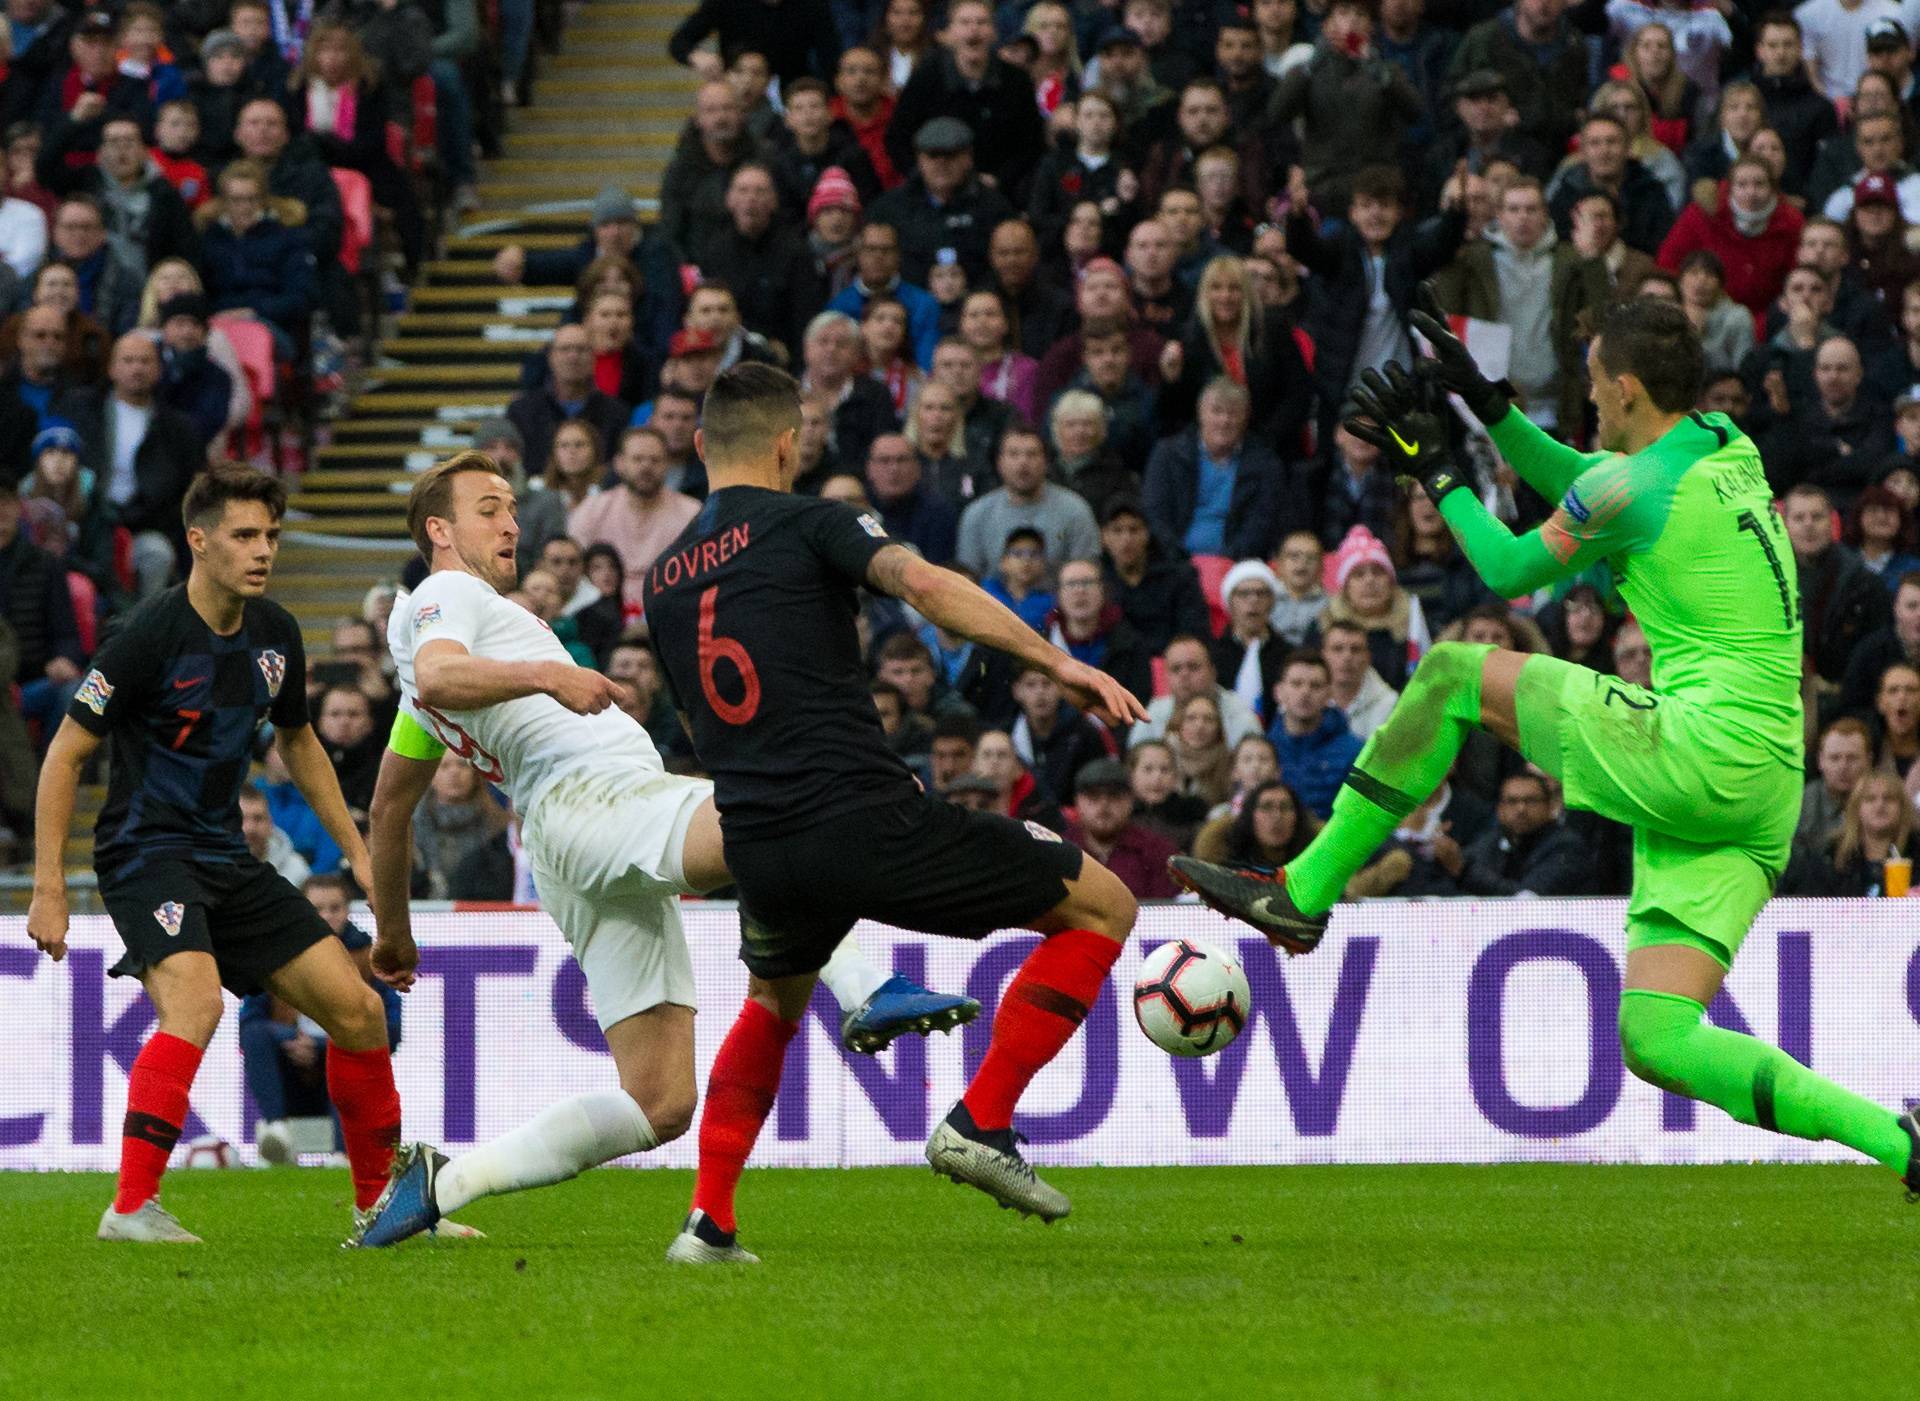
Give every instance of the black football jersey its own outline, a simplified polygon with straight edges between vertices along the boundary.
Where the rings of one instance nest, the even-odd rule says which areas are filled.
[[[238,633],[218,636],[193,608],[180,584],[142,604],[126,616],[85,675],[68,713],[78,725],[110,742],[110,789],[95,826],[95,866],[102,879],[130,875],[151,855],[185,856],[227,863],[246,856],[237,798],[250,770],[254,735],[263,718],[288,729],[308,724],[304,651],[299,624],[285,608],[265,599],[247,600]]]
[[[763,836],[911,795],[918,790],[911,772],[890,749],[871,697],[856,630],[857,594],[874,554],[892,542],[877,519],[838,502],[737,485],[710,494],[691,526],[649,567],[644,612],[670,689],[689,722],[697,756],[714,779],[723,828],[731,837]]]

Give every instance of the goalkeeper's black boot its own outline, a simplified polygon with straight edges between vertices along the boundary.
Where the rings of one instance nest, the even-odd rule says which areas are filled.
[[[1308,915],[1298,909],[1286,891],[1284,870],[1242,864],[1228,865],[1207,862],[1178,854],[1167,861],[1171,878],[1219,913],[1251,925],[1275,945],[1294,955],[1309,953],[1319,945],[1328,925],[1328,914]]]

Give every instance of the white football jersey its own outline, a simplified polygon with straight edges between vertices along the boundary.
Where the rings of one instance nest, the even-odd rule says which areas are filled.
[[[387,639],[396,665],[403,709],[454,753],[470,762],[488,781],[502,787],[524,816],[559,777],[586,768],[605,773],[628,765],[663,773],[660,756],[643,727],[616,707],[588,717],[572,712],[547,695],[535,695],[474,710],[439,710],[420,704],[413,662],[416,649],[439,638],[458,642],[472,655],[498,661],[548,661],[577,665],[548,625],[474,575],[458,570],[441,570],[394,603]]]

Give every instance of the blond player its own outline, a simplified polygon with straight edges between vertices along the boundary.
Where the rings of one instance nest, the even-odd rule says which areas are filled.
[[[694,981],[678,909],[681,894],[707,892],[729,882],[710,782],[668,774],[644,729],[615,705],[619,683],[574,663],[547,625],[501,595],[514,584],[517,531],[513,490],[484,453],[463,452],[422,474],[409,496],[409,530],[431,568],[428,578],[393,609],[388,635],[401,689],[400,712],[382,764],[371,815],[376,972],[402,991],[411,986],[419,957],[409,926],[412,815],[445,752],[453,752],[508,794],[519,814],[539,898],[568,940],[580,964],[619,1076],[619,1088],[575,1095],[488,1144],[450,1161],[424,1145],[407,1146],[364,1242],[384,1246],[419,1232],[471,1199],[558,1182],[619,1156],[651,1149],[686,1132],[696,1101],[693,1043]],[[874,966],[849,941],[837,952],[830,986],[844,1008],[842,1038],[855,1049],[876,1050],[901,1033],[951,1029],[979,1011],[972,999],[937,996]]]

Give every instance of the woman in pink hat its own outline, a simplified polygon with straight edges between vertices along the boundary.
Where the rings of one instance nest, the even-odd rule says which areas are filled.
[[[856,245],[863,207],[851,176],[840,166],[829,166],[821,172],[807,204],[808,244],[829,301],[851,284],[856,272]]]
[[[1354,526],[1327,560],[1327,579],[1333,593],[1322,613],[1320,627],[1331,621],[1351,622],[1365,629],[1374,666],[1388,685],[1398,691],[1432,641],[1419,600],[1399,586],[1392,558],[1384,543],[1363,526]]]

